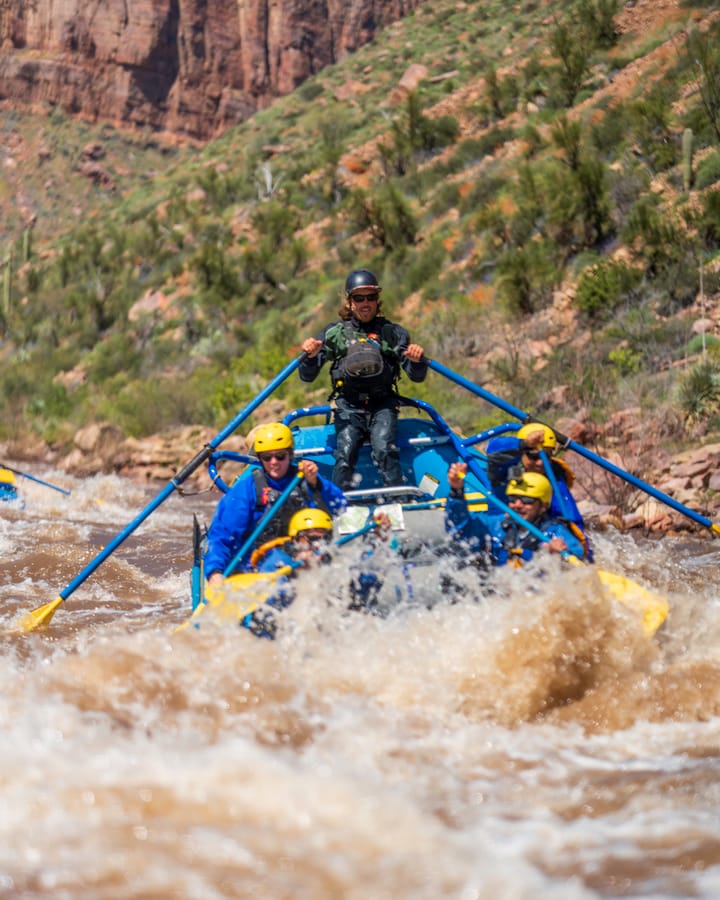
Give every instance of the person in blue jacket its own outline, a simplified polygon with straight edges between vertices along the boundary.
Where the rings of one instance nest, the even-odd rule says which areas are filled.
[[[13,471],[4,467],[0,467],[0,501],[18,501],[18,496],[15,475]]]
[[[539,473],[525,472],[519,477],[509,481],[506,489],[507,503],[517,517],[487,512],[470,512],[464,494],[464,481],[467,465],[459,462],[451,465],[447,473],[451,491],[446,503],[445,528],[453,538],[464,542],[469,553],[479,556],[486,554],[493,565],[503,565],[512,561],[520,564],[531,559],[537,552],[568,553],[579,559],[583,559],[583,545],[566,524],[551,514],[552,487],[547,477]],[[521,524],[523,519],[547,536],[548,541],[543,541]]]
[[[541,423],[527,423],[514,433],[491,438],[486,447],[489,480],[495,496],[507,503],[506,486],[511,478],[523,471],[540,473],[549,476],[553,491],[550,514],[564,521],[583,545],[585,561],[593,562],[593,554],[583,519],[571,490],[575,477],[571,467],[563,460],[555,456],[558,444],[556,435],[550,427]],[[546,472],[541,453],[542,450],[551,468],[550,473]]]
[[[286,535],[290,518],[299,509],[309,507],[322,508],[332,516],[342,513],[347,504],[344,494],[336,485],[319,475],[317,464],[309,460],[300,461],[297,466],[293,463],[294,443],[291,430],[281,422],[260,426],[255,435],[252,449],[260,465],[248,467],[228,493],[224,495],[217,507],[207,535],[208,548],[204,560],[205,577],[213,587],[222,584],[223,573],[252,532],[259,520],[300,471],[304,476],[258,538],[256,546],[278,536]],[[238,564],[241,568],[246,560],[241,560]]]
[[[357,269],[346,277],[344,302],[339,311],[339,321],[329,324],[318,337],[309,337],[301,343],[304,354],[297,371],[303,382],[314,382],[325,362],[329,362],[332,387],[330,398],[334,401],[334,421],[337,443],[332,481],[344,490],[352,489],[356,463],[363,440],[370,439],[372,460],[380,474],[384,486],[400,486],[403,481],[397,439],[398,398],[396,385],[402,371],[414,382],[423,382],[429,369],[422,345],[411,343],[408,332],[401,326],[383,317],[380,295],[382,289],[375,275],[367,269]]]

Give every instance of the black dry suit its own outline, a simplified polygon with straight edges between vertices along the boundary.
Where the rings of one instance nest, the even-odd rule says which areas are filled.
[[[370,323],[362,323],[354,318],[339,321],[326,327],[320,336],[324,346],[316,357],[302,359],[299,368],[299,376],[303,382],[313,382],[326,361],[331,363],[332,396],[344,396],[350,403],[359,404],[386,397],[393,392],[402,368],[413,382],[424,381],[428,367],[426,358],[414,364],[403,356],[410,342],[409,334],[403,327],[377,315]]]
[[[360,446],[365,438],[370,437],[373,462],[378,469],[385,485],[396,485],[403,482],[396,443],[397,421],[397,397],[395,386],[402,369],[414,383],[424,381],[429,366],[425,358],[415,363],[403,356],[410,342],[409,334],[404,328],[377,315],[370,323],[362,323],[354,318],[337,322],[327,327],[320,336],[324,346],[316,357],[303,359],[298,370],[301,381],[312,382],[325,362],[329,362],[332,387],[331,398],[335,399],[335,424],[337,440],[336,459],[332,480],[344,490],[353,487],[352,478]]]
[[[399,361],[396,350],[396,334],[391,324],[387,320],[376,318],[373,324],[377,330],[368,331],[353,320],[341,321],[327,329],[324,336],[324,345],[331,363],[332,397],[340,393],[352,403],[365,402],[374,398],[384,397],[393,391],[399,375]]]

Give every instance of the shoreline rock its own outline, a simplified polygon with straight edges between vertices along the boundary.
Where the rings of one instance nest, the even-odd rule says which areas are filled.
[[[672,454],[659,448],[653,441],[641,442],[634,433],[632,410],[617,415],[601,429],[584,422],[558,422],[558,430],[640,481],[662,492],[692,512],[713,521],[720,515],[720,443],[716,442]],[[76,433],[71,452],[63,455],[38,441],[0,445],[0,453],[12,459],[52,465],[76,477],[88,477],[98,474],[116,474],[147,485],[169,481],[217,435],[211,428],[189,426],[141,439],[127,438],[111,423],[92,423]],[[711,536],[710,529],[607,471],[601,466],[570,450],[564,456],[576,476],[573,492],[586,522],[594,528],[615,528],[620,531],[643,530],[648,536],[691,532]],[[186,479],[185,484],[197,490],[213,486],[204,463]],[[233,434],[222,445],[222,450],[249,453],[245,435]],[[624,424],[622,441],[617,438],[619,421]]]

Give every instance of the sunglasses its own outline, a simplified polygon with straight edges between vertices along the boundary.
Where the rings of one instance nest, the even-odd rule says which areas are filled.
[[[529,506],[535,503],[537,498],[527,497],[529,496],[514,495],[509,496],[509,502],[513,501],[518,500],[525,506]]]
[[[314,531],[305,530],[298,533],[298,536],[306,539],[312,543],[325,542],[330,540],[333,534],[328,530],[322,529]]]
[[[355,294],[350,297],[351,302],[359,303],[364,301],[373,302],[378,302],[379,298],[379,293],[373,293],[371,294]]]
[[[258,459],[262,462],[269,462],[274,459],[278,461],[284,461],[289,455],[289,451],[285,450],[281,450],[277,451],[272,451],[258,454]]]

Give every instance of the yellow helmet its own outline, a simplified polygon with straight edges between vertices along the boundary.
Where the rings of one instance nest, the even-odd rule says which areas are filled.
[[[284,424],[277,422],[259,427],[254,438],[252,451],[256,454],[273,450],[293,449],[294,443],[291,430]]]
[[[11,470],[4,468],[0,468],[0,483],[14,484],[16,479],[14,474]]]
[[[557,439],[555,434],[549,426],[538,423],[529,423],[521,427],[516,434],[519,439],[526,440],[529,435],[541,430],[544,434],[542,449],[549,451],[554,451],[557,446]]]
[[[508,484],[506,491],[507,496],[524,496],[538,499],[542,502],[549,505],[552,497],[552,487],[550,482],[546,476],[539,473],[529,472],[524,472],[520,479],[512,479]]]
[[[324,510],[317,508],[304,508],[295,513],[290,520],[288,528],[288,534],[291,538],[295,538],[299,533],[308,530],[322,529],[332,532],[333,528],[332,520],[329,514]]]

